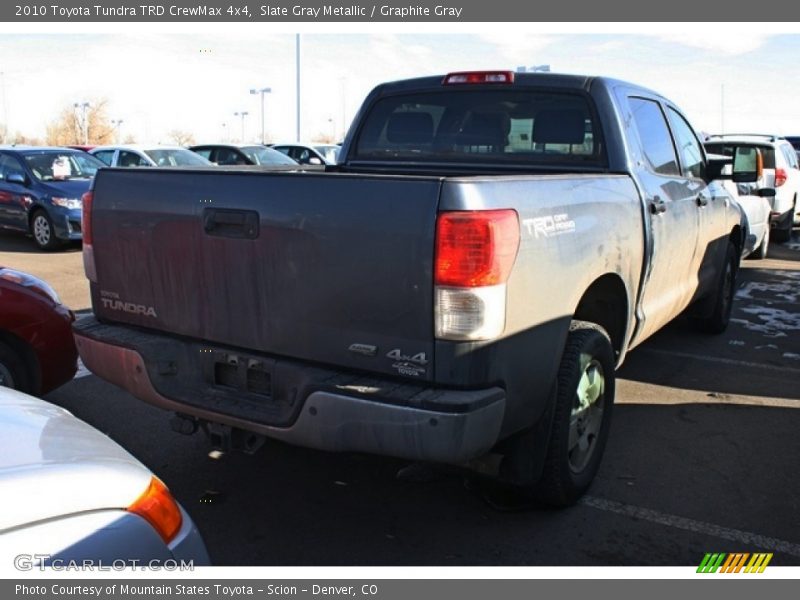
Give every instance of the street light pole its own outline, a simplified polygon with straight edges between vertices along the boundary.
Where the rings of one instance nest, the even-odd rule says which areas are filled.
[[[250,113],[246,111],[240,111],[233,114],[241,117],[241,143],[244,143],[245,133],[245,124],[244,126],[245,117]]]
[[[296,141],[299,142],[301,134],[301,52],[301,40],[300,35],[298,32],[295,39],[296,51]]]
[[[263,146],[265,143],[265,117],[264,110],[265,94],[271,93],[271,87],[266,87],[259,89],[250,89],[250,95],[260,94],[261,98],[261,142]]]
[[[111,122],[115,129],[115,140],[118,145],[120,142],[120,127],[124,120],[120,119],[114,120],[112,118]]]
[[[82,117],[81,123],[83,132],[83,144],[88,146],[88,128],[87,111],[90,106],[89,102],[83,101],[85,102],[77,102],[73,104],[76,109],[81,109]]]

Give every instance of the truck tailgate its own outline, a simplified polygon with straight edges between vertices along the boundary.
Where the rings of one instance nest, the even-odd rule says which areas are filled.
[[[98,282],[90,285],[94,310],[99,319],[135,325],[205,341],[327,364],[430,380],[433,375],[433,309],[432,272],[435,222],[442,180],[435,177],[373,176],[326,173],[278,173],[102,169],[95,182],[92,215],[93,243]],[[403,357],[416,357],[412,365]]]

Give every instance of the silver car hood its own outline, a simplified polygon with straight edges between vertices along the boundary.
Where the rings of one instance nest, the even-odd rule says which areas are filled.
[[[39,399],[0,386],[0,493],[3,509],[0,513],[0,531],[51,518],[101,509],[127,508],[147,489],[152,473],[110,438],[75,417],[68,411]]]

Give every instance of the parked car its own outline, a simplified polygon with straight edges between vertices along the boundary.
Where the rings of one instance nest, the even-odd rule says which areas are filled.
[[[271,148],[260,145],[212,144],[202,144],[188,147],[189,149],[215,164],[222,166],[235,165],[248,165],[297,166],[298,162],[290,158],[286,155]]]
[[[71,324],[74,320],[74,314],[61,303],[57,294],[47,283],[31,275],[16,270],[0,267],[0,385],[36,395],[43,395],[71,380],[77,369],[77,352],[71,330]]]
[[[296,143],[281,143],[272,145],[272,148],[290,157],[301,164],[319,165],[332,164],[336,164],[340,146],[332,144],[324,144],[310,143],[306,144]]]
[[[198,528],[161,481],[146,467],[108,437],[58,406],[10,389],[0,389],[0,434],[3,450],[0,454],[0,494],[3,499],[3,509],[0,513],[0,563],[25,571],[43,564],[64,569],[90,560],[95,567],[127,564],[140,567],[177,565],[191,561],[196,566],[209,565],[209,558]]]
[[[73,149],[50,147],[16,146],[0,146],[0,229],[30,233],[38,247],[45,250],[53,250],[65,242],[82,239],[81,214],[81,197],[88,189],[97,170],[105,165],[85,152]]]
[[[588,489],[600,465],[613,411],[616,369],[630,351],[687,309],[700,330],[720,334],[730,322],[744,233],[741,211],[719,182],[728,164],[737,183],[756,180],[756,161],[708,157],[692,127],[674,103],[649,89],[602,77],[497,71],[426,77],[378,86],[366,99],[344,143],[336,170],[320,172],[147,171],[134,182],[116,170],[101,170],[84,205],[93,243],[83,249],[95,313],[73,325],[80,356],[88,369],[144,401],[178,414],[176,431],[207,431],[215,447],[253,449],[261,436],[327,451],[353,451],[472,467],[548,504],[571,505]],[[220,205],[198,206],[197,198],[222,199]],[[120,264],[148,266],[121,270]]]
[[[744,223],[745,233],[742,255],[743,258],[763,259],[767,258],[770,240],[770,222],[771,208],[770,199],[774,194],[774,190],[767,188],[753,190],[748,186],[727,181],[723,183],[726,189],[736,201],[743,211],[745,219]]]
[[[791,144],[784,138],[772,135],[742,134],[711,135],[705,143],[706,150],[711,153],[730,155],[730,148],[748,146],[760,149],[763,160],[763,175],[754,187],[755,191],[762,188],[775,189],[775,196],[770,199],[772,236],[775,241],[783,242],[789,240],[793,226],[800,224],[800,167],[797,154]]]
[[[89,152],[108,166],[117,167],[191,167],[212,166],[211,162],[188,149],[177,146],[157,146],[135,145],[131,144],[119,146],[97,146]]]

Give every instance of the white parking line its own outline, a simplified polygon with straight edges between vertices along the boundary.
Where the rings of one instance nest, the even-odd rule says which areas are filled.
[[[690,353],[662,350],[647,348],[640,348],[633,351],[639,353],[648,353],[673,356],[677,357],[729,365],[736,366],[740,366],[777,372],[788,374],[796,374],[800,375],[800,369],[796,368],[772,365],[766,364],[718,357],[698,355]]]
[[[800,557],[800,544],[761,535],[745,531],[723,527],[714,524],[673,515],[654,510],[626,504],[591,496],[585,496],[578,503],[593,508],[682,530],[711,536],[778,553],[788,554],[795,557]]]
[[[78,370],[75,375],[73,379],[78,379],[92,375],[92,373],[87,369],[79,358],[78,361]]]

